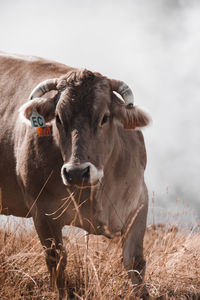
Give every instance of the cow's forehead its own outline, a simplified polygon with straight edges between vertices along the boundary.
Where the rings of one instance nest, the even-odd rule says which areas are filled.
[[[84,72],[86,73],[79,75],[79,80],[75,78],[74,80],[67,80],[65,89],[62,91],[61,96],[59,102],[57,106],[57,110],[63,115],[64,114],[68,115],[81,113],[90,115],[94,113],[96,114],[100,113],[108,107],[111,101],[109,80],[99,74],[97,75],[89,71]],[[88,76],[88,72],[89,72],[90,77]],[[74,79],[74,73],[73,76]]]

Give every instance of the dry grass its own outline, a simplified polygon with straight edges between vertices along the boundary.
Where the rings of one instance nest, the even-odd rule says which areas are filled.
[[[165,295],[167,299],[200,299],[200,232],[183,232],[174,227],[167,228],[163,226],[152,226],[147,229],[145,240],[145,255],[147,262],[146,283],[152,296],[157,297],[161,295]],[[69,299],[134,299],[134,293],[133,289],[121,262],[121,249],[120,240],[109,240],[103,237],[90,236],[89,239],[78,234],[70,234],[69,242],[65,237],[65,241],[68,252],[68,264],[66,270]],[[51,291],[49,287],[49,277],[45,263],[41,245],[35,232],[29,229],[20,227],[13,231],[9,228],[0,231],[0,299],[56,299],[56,291]]]

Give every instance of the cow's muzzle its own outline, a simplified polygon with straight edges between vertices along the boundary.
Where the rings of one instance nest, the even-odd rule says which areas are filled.
[[[61,171],[61,175],[63,180],[63,183],[68,186],[72,185],[80,187],[88,187],[96,185],[103,176],[103,170],[98,170],[92,163],[88,162],[80,164],[74,164],[68,163],[64,164]]]

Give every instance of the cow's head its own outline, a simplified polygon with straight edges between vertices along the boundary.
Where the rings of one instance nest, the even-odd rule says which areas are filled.
[[[64,162],[61,171],[62,178],[65,185],[75,185],[81,187],[94,186],[100,181],[104,174],[104,168],[110,158],[118,152],[119,139],[118,132],[123,130],[132,129],[146,126],[149,122],[149,117],[141,110],[134,106],[132,90],[122,81],[112,80],[102,76],[98,73],[93,73],[87,70],[74,70],[57,79],[49,79],[39,84],[31,93],[30,100],[21,108],[21,112],[26,119],[30,121],[30,117],[35,110],[45,118],[46,122],[50,122],[55,119],[53,126],[54,137],[61,151]],[[57,95],[51,98],[41,98],[42,95],[52,90],[57,90]]]

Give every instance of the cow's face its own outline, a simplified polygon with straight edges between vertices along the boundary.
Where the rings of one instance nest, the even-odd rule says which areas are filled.
[[[135,129],[136,126],[144,126],[148,124],[149,120],[146,114],[135,107],[127,108],[122,101],[113,92],[111,81],[97,73],[93,73],[86,70],[78,70],[69,73],[56,81],[56,89],[59,91],[56,97],[47,99],[41,98],[36,98],[30,101],[23,106],[22,111],[25,117],[29,119],[34,109],[45,118],[46,122],[50,121],[54,118],[53,130],[55,140],[61,151],[63,159],[63,165],[61,171],[63,183],[68,186],[73,185],[80,187],[94,186],[98,184],[104,175],[104,168],[117,151],[119,125],[127,129]]]
[[[92,72],[79,72],[73,79],[67,78],[66,84],[67,88],[63,91],[56,107],[56,126],[58,134],[59,143],[64,162],[61,172],[64,184],[74,184],[80,186],[96,185],[104,175],[104,166],[108,157],[110,157],[112,149],[112,128],[110,120],[111,116],[110,108],[111,104],[110,93],[110,88],[108,80],[94,76]]]

